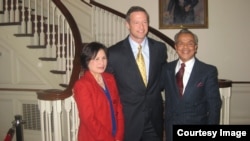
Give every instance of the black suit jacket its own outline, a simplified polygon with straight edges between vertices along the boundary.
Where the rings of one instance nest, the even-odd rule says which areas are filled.
[[[144,84],[135,60],[129,41],[127,36],[127,38],[110,47],[108,50],[108,67],[107,71],[112,72],[115,76],[117,83],[121,100],[123,105],[125,120],[125,141],[130,141],[139,140],[141,136],[144,128],[145,118],[145,114],[148,114],[149,118],[153,125],[158,135],[162,138],[163,132],[163,101],[161,95],[160,84],[160,75],[163,65],[166,61],[167,57],[166,50],[166,45],[162,43],[149,38],[148,37],[149,51],[149,70],[148,83],[146,88]]]
[[[218,75],[217,68],[214,66],[206,64],[202,62],[195,58],[195,62],[186,87],[184,93],[183,97],[180,97],[177,86],[176,81],[175,74],[175,70],[178,60],[169,63],[165,65],[162,74],[163,83],[165,91],[165,107],[166,133],[167,141],[172,141],[172,125],[195,124],[202,124],[200,125],[209,124],[219,124],[221,103],[221,99],[220,97],[218,80],[217,75]]]

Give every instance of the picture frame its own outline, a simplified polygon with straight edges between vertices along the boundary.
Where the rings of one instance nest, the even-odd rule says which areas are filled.
[[[159,0],[159,28],[162,29],[173,29],[192,28],[208,28],[208,0]]]

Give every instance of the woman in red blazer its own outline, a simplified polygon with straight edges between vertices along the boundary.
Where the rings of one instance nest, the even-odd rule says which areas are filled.
[[[112,74],[104,72],[106,68],[107,64],[107,48],[102,44],[96,42],[92,42],[83,47],[81,58],[81,63],[83,70],[83,74],[80,78],[75,84],[73,89],[74,93],[74,97],[78,108],[80,121],[78,136],[78,141],[123,141],[124,131],[124,122],[123,111],[115,80]]]

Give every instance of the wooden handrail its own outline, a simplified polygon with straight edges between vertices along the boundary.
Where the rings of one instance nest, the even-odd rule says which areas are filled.
[[[219,87],[221,88],[232,87],[232,81],[231,80],[223,79],[219,79]]]
[[[162,33],[154,28],[150,26],[149,27],[149,32],[153,34],[168,44],[174,49],[174,42],[173,40]],[[91,4],[101,8],[104,9],[104,10],[116,15],[120,17],[125,19],[126,17],[126,15],[120,12],[108,7],[101,4],[93,0],[90,0],[90,2]]]
[[[174,44],[175,44],[173,40],[165,35],[154,28],[150,26],[149,27],[149,32],[150,32],[168,44],[174,49]],[[101,8],[111,13],[123,18],[126,18],[126,15],[120,12],[108,7],[97,2],[93,0],[90,0],[90,2],[91,4]],[[219,79],[219,84],[220,88],[227,87],[231,87],[232,85],[232,81],[223,79]]]
[[[73,63],[73,68],[69,84],[67,88],[65,90],[51,89],[39,91],[38,90],[37,95],[38,99],[43,100],[63,100],[68,97],[72,96],[72,89],[79,76],[81,70],[80,63],[80,58],[79,60],[81,50],[82,42],[80,32],[76,23],[73,17],[68,10],[63,4],[60,0],[52,0],[61,11],[66,18],[72,31],[75,42],[75,55]],[[162,33],[152,27],[149,27],[149,32],[150,32],[164,41],[168,44],[173,48],[174,48],[174,41]],[[90,4],[94,5],[114,14],[123,18],[125,18],[125,14],[119,12],[113,9],[94,1],[95,0],[90,0]],[[233,86],[232,85],[232,81],[223,79],[219,79],[219,84],[220,88],[229,87]]]
[[[113,9],[99,3],[93,0],[90,0],[90,4],[95,5],[95,6],[105,10],[109,12],[122,18],[126,18],[125,14],[122,13]]]
[[[233,84],[250,84],[250,81],[232,81]]]
[[[228,87],[232,87],[232,84],[250,84],[250,81],[233,81],[226,79],[219,79],[219,84],[220,88]]]
[[[70,80],[68,87],[64,90],[52,89],[40,91],[37,92],[37,96],[39,100],[56,100],[60,99],[62,100],[72,95],[72,89],[74,85],[74,84],[79,77],[79,74],[81,70],[80,63],[80,57],[82,42],[81,35],[77,25],[73,17],[69,11],[60,0],[52,0],[57,7],[62,13],[65,17],[70,27],[74,38],[75,44],[75,54],[73,64],[73,68]]]

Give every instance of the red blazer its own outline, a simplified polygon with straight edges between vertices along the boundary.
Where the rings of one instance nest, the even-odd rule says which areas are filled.
[[[104,72],[102,76],[110,93],[114,109],[117,126],[117,132],[114,138],[112,135],[112,124],[111,117],[110,108],[108,100],[105,95],[103,90],[98,84],[90,72],[86,71],[82,77],[76,82],[73,89],[74,91],[74,97],[78,108],[80,121],[78,136],[78,141],[113,141],[118,140],[123,141],[124,131],[124,120],[121,102],[119,96],[118,91],[114,77],[111,74]]]

